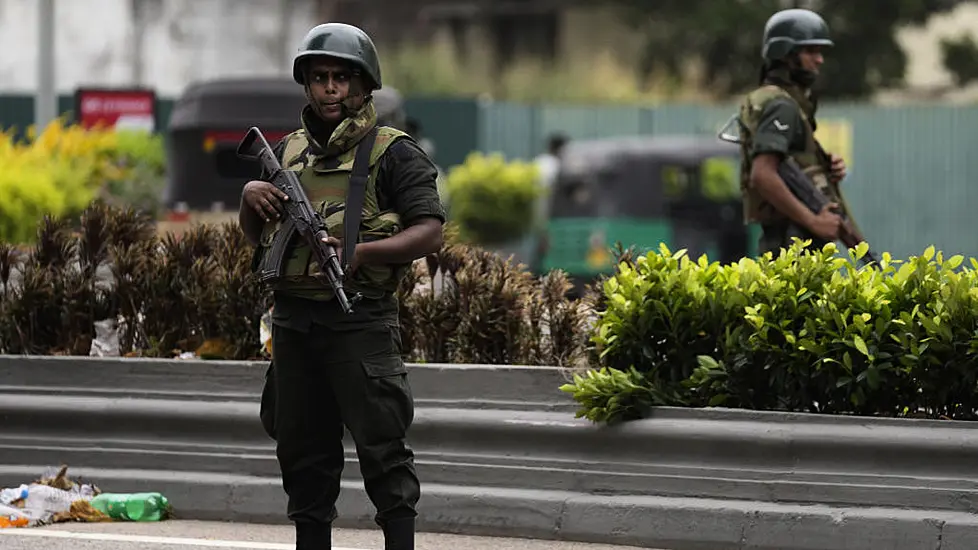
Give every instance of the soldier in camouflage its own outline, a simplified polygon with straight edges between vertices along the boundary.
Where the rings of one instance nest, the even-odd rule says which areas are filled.
[[[839,239],[841,218],[831,211],[843,204],[838,186],[847,171],[842,157],[827,154],[814,137],[816,101],[811,89],[817,78],[823,61],[823,48],[833,46],[827,24],[817,13],[803,9],[788,9],[777,12],[767,21],[764,31],[762,51],[763,65],[759,87],[746,96],[740,106],[741,136],[741,187],[744,199],[744,221],[760,223],[762,228],[759,252],[777,254],[780,249],[790,246],[792,237],[813,241],[810,247],[819,249],[825,244]],[[833,203],[817,214],[811,212],[791,193],[777,173],[778,164],[786,157],[792,157]]]
[[[343,442],[345,425],[355,444],[365,489],[377,512],[374,520],[383,528],[387,550],[413,550],[416,506],[421,493],[412,451],[404,439],[414,416],[413,400],[402,355],[396,290],[400,277],[413,261],[440,250],[445,213],[437,195],[435,166],[410,136],[391,127],[379,126],[371,92],[382,87],[380,64],[373,42],[360,28],[332,22],[314,27],[305,37],[293,64],[293,79],[304,87],[308,102],[299,116],[300,129],[280,140],[274,150],[284,168],[296,171],[310,200],[327,221],[330,242],[347,265],[345,287],[364,296],[351,314],[343,312],[328,285],[316,276],[320,270],[308,246],[298,241],[287,251],[282,276],[268,283],[273,293],[272,361],[262,398],[262,424],[277,444],[276,452],[288,500],[287,513],[296,528],[296,550],[329,549],[345,457]],[[263,266],[283,215],[282,201],[288,199],[272,185],[260,179],[245,184],[239,214],[240,225],[256,247],[255,266]],[[358,235],[344,235],[345,203],[363,201]],[[342,257],[343,239],[357,239],[351,262]],[[366,181],[365,185],[350,186],[352,174],[358,171]],[[364,190],[356,200],[350,198],[354,187]]]

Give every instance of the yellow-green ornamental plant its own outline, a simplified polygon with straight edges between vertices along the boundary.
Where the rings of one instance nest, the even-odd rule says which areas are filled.
[[[478,152],[472,152],[463,164],[453,167],[448,174],[445,186],[450,217],[458,226],[461,240],[478,245],[494,245],[513,241],[523,236],[531,227],[534,221],[535,202],[542,192],[537,167],[531,162],[513,161],[507,162],[501,154],[484,155]]]
[[[654,405],[715,406],[841,414],[896,416],[911,414],[966,419],[976,418],[978,397],[978,261],[955,256],[947,260],[931,246],[921,255],[898,261],[885,253],[879,266],[856,266],[866,251],[865,244],[849,252],[849,258],[839,257],[834,244],[817,252],[805,252],[798,242],[775,259],[771,255],[727,265],[688,258],[683,251],[673,253],[663,246],[630,264],[620,264],[617,273],[603,284],[605,304],[592,338],[600,365],[561,388],[582,404],[578,416],[601,422],[640,418]]]
[[[162,189],[165,160],[161,138],[155,135],[98,129],[86,129],[57,119],[38,135],[30,128],[26,142],[15,141],[13,131],[0,132],[0,163],[4,167],[0,174],[0,194],[4,199],[0,204],[0,241],[22,245],[35,240],[38,225],[45,216],[75,218],[100,194],[116,198],[121,206],[134,206],[152,211]]]

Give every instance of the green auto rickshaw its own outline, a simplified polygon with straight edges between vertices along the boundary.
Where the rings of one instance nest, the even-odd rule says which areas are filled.
[[[577,290],[597,277],[614,271],[613,247],[617,243],[641,253],[657,249],[662,242],[674,251],[684,248],[693,259],[705,253],[710,261],[731,262],[755,253],[757,238],[744,224],[739,184],[739,151],[737,146],[709,136],[638,136],[569,142],[562,153],[559,172],[551,191],[549,216],[539,264],[543,271],[561,268],[573,278]]]

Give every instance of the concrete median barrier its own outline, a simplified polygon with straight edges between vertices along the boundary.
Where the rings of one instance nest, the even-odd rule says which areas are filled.
[[[614,426],[598,426],[573,417],[574,403],[557,389],[567,376],[556,368],[442,365],[410,365],[411,382],[419,404],[410,437],[422,482],[421,527],[426,530],[617,543],[682,550],[789,550],[978,548],[978,480],[973,473],[978,460],[978,426],[963,422],[854,418],[731,410],[657,409],[652,418]],[[258,401],[266,365],[259,363],[32,357],[0,357],[0,486],[16,485],[36,477],[46,467],[61,464],[110,491],[160,490],[167,494],[181,518],[284,522],[284,500],[272,443],[258,420]],[[339,524],[350,527],[372,526],[372,509],[363,492],[352,444],[349,440]]]

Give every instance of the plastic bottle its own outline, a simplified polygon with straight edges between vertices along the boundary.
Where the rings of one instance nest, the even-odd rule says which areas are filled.
[[[17,528],[30,526],[32,522],[30,516],[20,509],[2,504],[0,504],[0,529],[7,528]]]
[[[11,488],[0,490],[0,504],[10,504],[15,501],[22,499],[26,499],[28,496],[28,485],[21,485],[20,487],[15,489]]]
[[[105,493],[94,497],[91,501],[91,506],[114,519],[148,522],[159,521],[165,517],[169,508],[168,500],[161,493],[116,494]]]
[[[7,528],[19,528],[28,527],[30,523],[28,518],[16,516],[0,516],[0,529]]]

